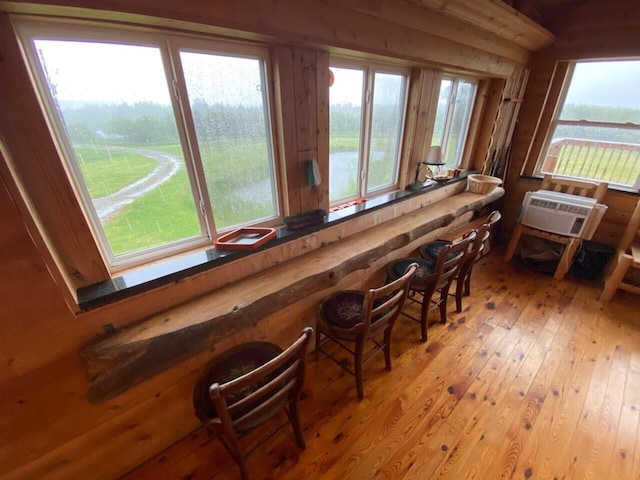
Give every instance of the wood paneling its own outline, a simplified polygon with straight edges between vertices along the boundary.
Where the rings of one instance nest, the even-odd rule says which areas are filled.
[[[73,279],[76,286],[86,285],[100,279],[108,279],[108,273],[93,237],[87,227],[85,218],[76,199],[65,171],[61,166],[57,149],[52,139],[43,112],[32,88],[30,76],[23,61],[10,19],[6,13],[0,12],[0,91],[5,92],[0,110],[0,125],[1,139],[9,153],[5,155],[4,162],[12,162],[11,169],[18,173],[24,183],[37,215],[46,227],[47,235],[51,238],[66,269],[65,277]],[[68,235],[69,231],[77,232],[72,236]]]
[[[537,24],[532,20],[509,6],[505,2],[498,0],[477,0],[470,2],[463,0],[410,0],[416,3],[421,4],[490,31],[507,40],[520,45],[530,51],[536,51],[548,46],[555,40],[554,35]]]
[[[456,314],[450,306],[447,325],[433,325],[428,343],[420,343],[418,326],[401,317],[395,325],[392,344],[393,370],[386,372],[382,356],[365,366],[365,399],[358,402],[353,379],[322,355],[318,361],[312,353],[302,403],[302,421],[308,448],[299,450],[289,429],[283,430],[249,459],[248,467],[253,479],[377,478],[412,479],[445,478],[603,478],[625,480],[640,476],[639,424],[640,326],[635,315],[635,297],[624,293],[614,306],[598,302],[600,288],[597,283],[554,280],[548,276],[503,263],[501,250],[484,257],[474,269],[471,296],[464,299],[464,311]],[[217,439],[207,439],[201,428],[129,475],[124,479],[137,480],[156,478],[238,479],[238,470]]]
[[[504,76],[510,74],[514,65],[528,61],[520,49],[508,54],[504,49],[505,38],[496,35],[485,37],[483,42],[476,40],[481,33],[466,19],[449,19],[450,28],[438,30],[440,37],[421,23],[441,23],[442,16],[425,7],[407,10],[410,6],[402,5],[396,10],[394,0],[379,0],[380,9],[376,12],[368,9],[353,8],[351,0],[344,2],[316,0],[282,0],[275,2],[252,0],[239,3],[233,0],[218,0],[215,8],[208,8],[208,2],[201,0],[182,2],[175,0],[159,3],[152,0],[119,1],[105,0],[89,3],[85,0],[43,0],[36,6],[10,2],[1,3],[7,10],[95,18],[123,22],[138,23],[193,30],[192,24],[201,24],[194,29],[238,37],[244,31],[250,37],[270,38],[274,43],[311,47],[322,46],[431,64],[443,65]],[[517,13],[504,11],[503,15],[517,21]],[[386,10],[399,11],[388,19]],[[517,42],[514,37],[509,43]]]

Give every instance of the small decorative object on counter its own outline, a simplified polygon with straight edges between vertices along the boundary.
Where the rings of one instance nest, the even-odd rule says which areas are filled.
[[[286,227],[291,230],[301,229],[307,226],[315,224],[324,222],[326,215],[326,211],[322,209],[319,209],[293,216],[284,217],[283,221]]]
[[[214,241],[216,248],[223,250],[249,250],[257,248],[276,236],[276,231],[272,228],[244,227],[232,231],[220,237]]]
[[[500,178],[485,175],[477,174],[471,174],[467,176],[468,182],[468,190],[471,192],[486,195],[490,193],[503,182]]]

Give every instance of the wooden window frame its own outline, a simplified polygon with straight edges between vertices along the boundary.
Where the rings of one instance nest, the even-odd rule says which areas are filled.
[[[402,177],[402,163],[403,146],[409,110],[409,92],[411,84],[411,69],[404,67],[400,67],[370,62],[362,62],[346,60],[341,58],[331,58],[330,67],[359,70],[363,72],[363,88],[361,129],[359,150],[358,181],[357,191],[355,195],[341,198],[330,202],[330,206],[339,205],[356,199],[373,197],[399,189]],[[404,81],[403,104],[403,113],[399,130],[399,135],[396,155],[394,181],[387,185],[373,189],[368,189],[368,175],[370,156],[370,146],[372,123],[374,90],[375,86],[375,77],[376,73],[385,73],[403,76]]]
[[[264,105],[268,119],[267,140],[272,184],[275,190],[276,215],[269,219],[241,224],[255,226],[275,226],[281,222],[283,208],[282,201],[282,182],[277,159],[274,112],[271,72],[271,62],[269,50],[265,47],[227,43],[204,38],[185,37],[163,32],[142,32],[131,30],[70,24],[25,20],[19,19],[16,28],[43,109],[46,115],[53,139],[60,153],[60,161],[69,178],[73,181],[76,198],[84,213],[107,268],[111,274],[133,267],[162,259],[197,248],[212,247],[215,239],[236,226],[220,229],[216,229],[199,152],[184,79],[184,72],[175,66],[180,62],[179,55],[181,50],[196,51],[240,57],[254,58],[260,61],[264,95]],[[32,44],[35,38],[109,42],[125,45],[146,45],[157,47],[160,51],[181,146],[194,199],[195,212],[200,224],[200,234],[195,237],[187,238],[140,251],[116,256],[112,252],[87,190],[68,137],[57,113],[43,72]]]
[[[595,62],[598,60],[590,60],[585,59],[566,62],[561,62],[564,64],[562,80],[558,94],[554,96],[556,102],[551,102],[551,96],[546,99],[553,104],[552,113],[544,137],[544,141],[540,147],[532,174],[537,177],[542,178],[545,173],[554,173],[552,172],[545,172],[542,170],[550,148],[552,139],[557,127],[561,125],[614,128],[621,129],[630,129],[640,131],[640,125],[628,122],[622,123],[612,122],[581,120],[562,120],[559,117],[567,98],[576,64],[583,62]],[[640,173],[636,177],[633,185],[620,184],[609,182],[609,188],[617,190],[632,192],[636,192],[640,191]],[[591,178],[578,176],[567,175],[567,178],[585,181],[598,181]],[[546,103],[544,108],[547,112],[551,109]],[[615,59],[606,59],[599,62],[615,61]],[[558,82],[555,83],[556,89],[558,88]]]
[[[442,83],[448,80],[452,82],[452,86],[447,105],[447,111],[445,115],[445,125],[443,131],[442,145],[446,145],[451,131],[451,125],[455,110],[457,94],[457,89],[460,82],[466,82],[474,85],[473,97],[470,103],[469,115],[464,130],[462,138],[462,143],[459,148],[459,154],[455,160],[455,164],[446,166],[453,168],[459,168],[463,165],[465,158],[465,153],[469,139],[469,135],[471,134],[474,115],[476,108],[476,101],[478,97],[479,83],[477,79],[457,75],[443,74],[440,83],[440,88],[442,88]],[[443,160],[446,155],[445,149],[443,149]],[[438,105],[436,103],[436,117]]]

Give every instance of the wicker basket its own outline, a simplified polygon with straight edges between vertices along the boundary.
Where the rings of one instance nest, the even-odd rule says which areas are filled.
[[[467,176],[468,180],[468,190],[471,192],[486,195],[490,193],[503,182],[500,178],[485,175],[477,174],[471,174]]]

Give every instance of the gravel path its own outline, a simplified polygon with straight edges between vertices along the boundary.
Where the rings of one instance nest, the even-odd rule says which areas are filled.
[[[153,171],[139,180],[110,195],[93,199],[93,203],[99,218],[102,221],[113,215],[136,198],[150,191],[168,180],[179,171],[181,160],[164,152],[142,149],[126,149],[128,150],[148,157],[154,159],[157,163]]]

